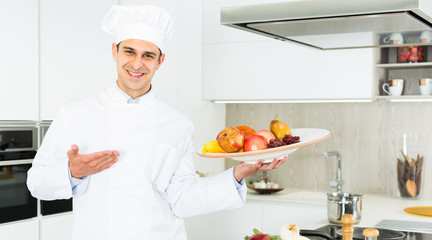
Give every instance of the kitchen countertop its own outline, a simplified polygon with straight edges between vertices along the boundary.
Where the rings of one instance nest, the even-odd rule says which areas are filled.
[[[427,226],[431,226],[430,232],[432,233],[432,217],[417,216],[404,212],[404,208],[418,206],[432,206],[432,200],[421,199],[417,200],[406,200],[395,197],[370,194],[364,194],[362,200],[362,218],[360,223],[355,226],[362,227],[372,227],[377,225],[380,221],[384,219],[406,221],[424,222]],[[327,196],[325,192],[311,192],[293,189],[285,190],[273,194],[265,195],[261,195],[256,193],[252,190],[248,188],[247,201],[258,201],[286,203],[297,203],[321,205],[325,207],[327,206]],[[321,221],[309,226],[308,229],[315,229],[328,224],[328,221]]]

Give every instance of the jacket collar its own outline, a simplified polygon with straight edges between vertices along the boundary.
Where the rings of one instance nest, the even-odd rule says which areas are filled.
[[[115,103],[123,105],[123,104],[128,105],[135,105],[139,104],[140,105],[144,104],[153,103],[156,98],[155,94],[154,93],[154,89],[153,91],[151,86],[150,90],[146,94],[138,98],[134,99],[127,94],[122,90],[119,87],[116,82],[108,89],[108,93]]]

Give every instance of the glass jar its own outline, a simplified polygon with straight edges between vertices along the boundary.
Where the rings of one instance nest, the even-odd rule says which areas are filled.
[[[424,182],[422,173],[424,169],[425,154],[428,148],[426,142],[428,138],[422,135],[414,134],[403,134],[399,140],[399,144],[398,144],[400,148],[397,154],[397,181],[398,197],[405,199],[419,199],[422,194],[422,187]]]
[[[403,47],[398,47],[397,62],[400,63],[407,63],[424,62],[425,60],[425,50],[423,46],[405,46]]]

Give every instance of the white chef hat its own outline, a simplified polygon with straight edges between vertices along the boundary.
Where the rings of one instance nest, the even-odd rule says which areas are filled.
[[[114,5],[104,18],[101,26],[104,31],[114,36],[116,45],[117,44],[127,39],[138,39],[151,42],[158,46],[162,52],[165,52],[165,45],[171,38],[173,34],[173,25],[172,20],[168,12],[162,8],[151,5],[144,5],[124,6]]]

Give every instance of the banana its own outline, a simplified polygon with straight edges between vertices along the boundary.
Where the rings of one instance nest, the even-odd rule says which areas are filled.
[[[206,154],[207,152],[216,153],[226,153],[219,145],[217,140],[211,140],[204,144],[202,152],[202,154]]]

